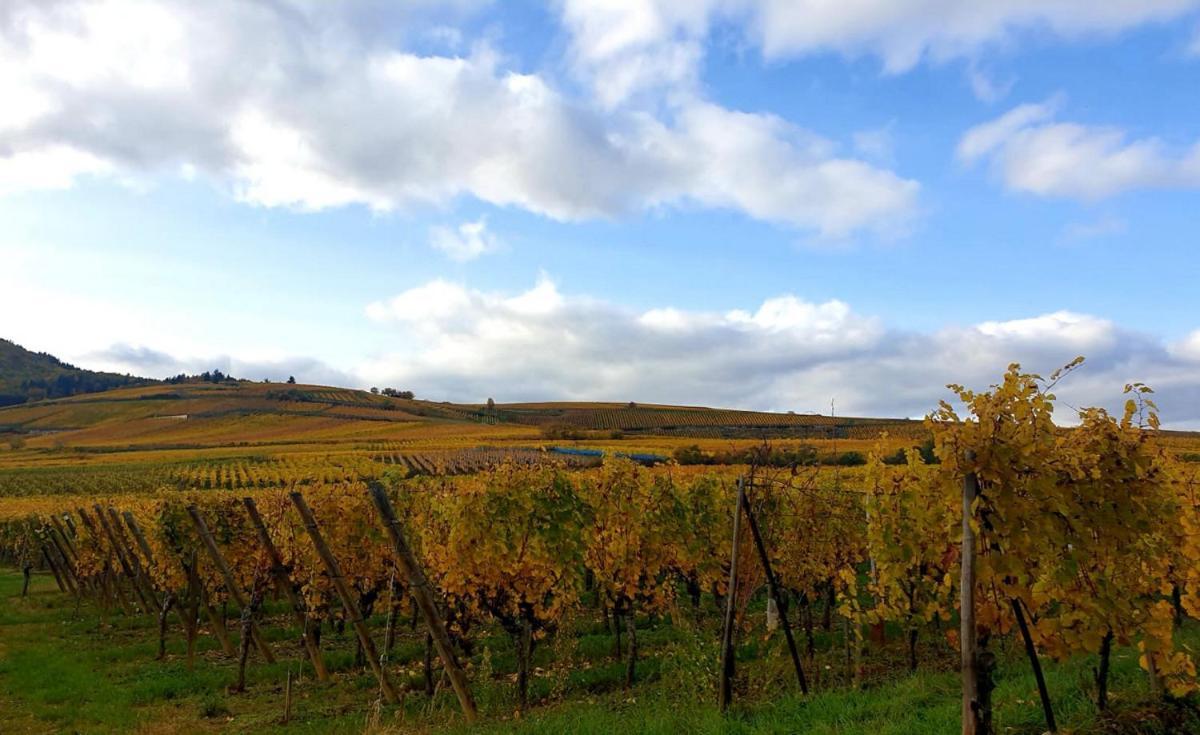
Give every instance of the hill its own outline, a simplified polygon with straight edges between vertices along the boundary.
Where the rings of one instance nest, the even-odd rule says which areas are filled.
[[[50,398],[57,398],[104,391],[114,388],[153,382],[148,379],[125,375],[85,370],[66,363],[47,353],[33,352],[5,339],[0,339],[0,406],[8,406]]]
[[[380,441],[400,441],[427,445],[489,440],[615,438],[619,435],[727,439],[793,438],[857,438],[882,432],[901,433],[914,422],[890,419],[847,418],[692,407],[609,403],[457,404],[387,396],[359,390],[321,386],[228,381],[220,383],[194,382],[132,386],[96,394],[46,400],[0,409],[0,431],[28,435],[33,443],[107,451],[140,448],[174,448]]]

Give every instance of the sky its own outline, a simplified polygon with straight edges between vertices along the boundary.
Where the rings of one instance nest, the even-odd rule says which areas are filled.
[[[1044,374],[1082,354],[1088,362],[1057,391],[1065,406],[1119,405],[1124,384],[1142,380],[1155,388],[1167,427],[1200,429],[1200,0],[861,0],[836,4],[815,0],[559,0],[552,2],[314,0],[5,0],[0,3],[0,336],[86,367],[158,377],[217,368],[243,378],[406,389],[433,400],[631,400],[852,415],[922,416],[948,396],[947,382],[985,388],[1013,361]]]

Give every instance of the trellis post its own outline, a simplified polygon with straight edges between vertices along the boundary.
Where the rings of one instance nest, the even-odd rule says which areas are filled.
[[[370,493],[392,542],[398,564],[408,579],[410,592],[425,620],[430,635],[467,719],[473,722],[477,717],[477,709],[465,674],[456,658],[444,624],[438,612],[432,588],[420,565],[404,537],[400,524],[384,489],[378,485],[371,485]]]
[[[308,624],[306,607],[293,587],[288,570],[284,563],[281,555],[271,538],[252,498],[244,497],[243,502],[261,543],[268,554],[271,562],[271,572],[275,580],[277,589],[285,596],[290,603],[295,621],[301,629],[304,645],[319,681],[328,681],[329,674],[316,641]]]
[[[734,647],[733,642],[736,613],[736,597],[738,578],[738,567],[740,523],[744,493],[744,477],[739,477],[737,481],[737,502],[734,508],[732,542],[729,581],[726,596],[726,607],[721,640],[720,682],[718,703],[720,711],[724,712],[732,701],[732,682],[735,671]]]
[[[385,700],[392,705],[399,701],[399,697],[382,663],[358,605],[353,597],[338,563],[326,543],[317,525],[315,518],[302,495],[298,492],[291,492],[290,498],[297,509],[331,580],[363,648],[363,652],[378,680]]]
[[[243,596],[231,569],[223,557],[214,539],[198,509],[195,505],[188,505],[187,510],[214,564],[224,579],[231,598],[243,609],[247,608],[248,603]],[[275,663],[275,658],[257,623],[251,617],[250,624],[251,636],[257,648],[267,663]]]

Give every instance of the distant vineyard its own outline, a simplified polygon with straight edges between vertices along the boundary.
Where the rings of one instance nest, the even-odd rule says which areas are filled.
[[[574,469],[599,466],[600,458],[554,454],[532,448],[472,448],[457,450],[398,450],[389,448],[394,442],[376,443],[379,448],[369,453],[284,455],[277,457],[257,457],[164,463],[107,464],[0,469],[0,497],[58,494],[104,495],[154,492],[160,490],[236,490],[343,484],[371,479],[389,470],[400,470],[403,477],[435,475],[465,475],[492,469],[507,461],[525,467],[541,466]]]
[[[523,467],[552,466],[563,468],[584,468],[600,466],[601,457],[551,454],[541,450],[520,448],[507,449],[479,448],[477,449],[376,454],[371,457],[374,461],[387,465],[399,466],[407,470],[409,476],[428,475],[458,475],[471,474],[495,468],[507,461]]]
[[[728,428],[739,429],[791,429],[796,436],[840,438],[867,438],[877,436],[884,431],[896,436],[914,436],[926,432],[921,422],[893,419],[845,418],[811,414],[775,413],[717,409],[647,408],[633,406],[620,408],[546,409],[505,408],[496,411],[496,418],[500,421],[540,426],[558,425],[584,429],[637,431],[642,430],[684,430]]]

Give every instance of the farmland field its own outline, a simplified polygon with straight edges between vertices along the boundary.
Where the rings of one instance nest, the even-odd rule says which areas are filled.
[[[369,487],[389,498],[433,588],[436,608],[486,730],[606,732],[633,717],[649,731],[949,732],[957,721],[957,668],[948,580],[954,562],[932,556],[921,578],[911,612],[882,606],[890,593],[862,561],[887,569],[886,529],[869,523],[871,503],[898,502],[880,483],[928,482],[915,448],[932,434],[921,422],[800,416],[656,406],[545,404],[456,406],[314,387],[231,383],[129,389],[0,410],[9,448],[0,453],[0,516],[6,560],[32,574],[26,592],[18,569],[1,576],[0,701],[21,714],[21,731],[121,731],[130,720],[145,730],[455,731],[465,726],[463,710],[442,673],[430,630],[369,503]],[[1186,698],[1164,706],[1138,669],[1135,634],[1115,642],[1109,657],[1110,712],[1097,720],[1094,689],[1080,679],[1095,658],[1077,652],[1056,661],[1052,614],[1045,610],[1043,654],[1061,725],[1079,732],[1166,732],[1196,721]],[[728,596],[730,522],[738,476],[754,476],[749,496],[784,596],[808,692],[801,694],[762,568],[742,531],[738,594]],[[999,640],[995,719],[1009,732],[1042,732],[1035,685],[1011,630]],[[300,626],[247,517],[242,497],[254,500],[309,622]],[[724,716],[716,709],[723,619],[729,603],[736,609],[734,709]],[[353,615],[314,550],[290,492],[304,498],[350,585]],[[1162,458],[1182,468],[1200,443],[1186,433],[1155,436]],[[190,518],[203,519],[238,588],[230,587]],[[94,693],[80,700],[63,689],[107,661]],[[385,665],[372,667],[353,624],[358,615]],[[1183,618],[1171,644],[1186,652],[1200,630]],[[824,435],[797,439],[804,428],[820,428]]]

